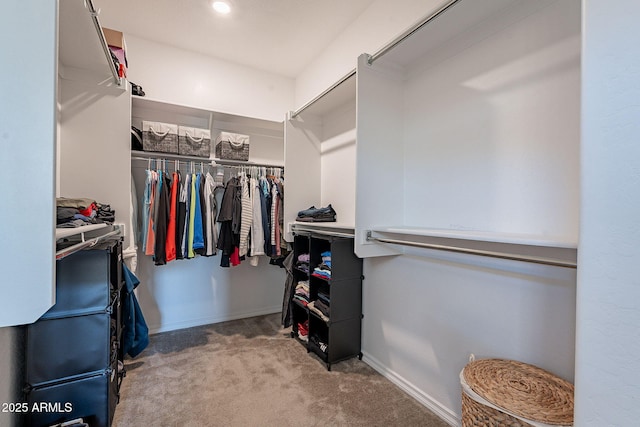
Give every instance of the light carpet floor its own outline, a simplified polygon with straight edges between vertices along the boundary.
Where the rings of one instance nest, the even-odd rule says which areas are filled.
[[[145,427],[149,426],[194,427],[223,426],[239,427],[260,426],[296,427],[315,426],[400,426],[447,427],[447,424],[370,367],[356,358],[334,364],[330,372],[316,355],[311,354],[280,325],[280,313],[152,335],[149,347],[139,356],[125,361],[127,372],[121,390],[121,400],[117,407],[113,425],[117,427]]]

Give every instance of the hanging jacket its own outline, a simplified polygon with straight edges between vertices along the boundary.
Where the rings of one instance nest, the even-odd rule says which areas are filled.
[[[193,207],[195,205],[193,231],[193,246],[194,253],[201,253],[201,250],[205,248],[204,242],[202,209],[201,186],[202,176],[199,172],[196,176],[195,182],[193,186],[195,198],[195,203],[191,203]]]
[[[176,198],[177,209],[176,220],[175,241],[176,255],[176,259],[183,259],[182,241],[184,233],[184,229],[186,210],[186,202],[182,200],[184,184],[182,181],[182,178],[179,171],[176,172],[178,183]]]
[[[162,265],[166,264],[166,240],[167,236],[170,205],[170,195],[169,195],[171,184],[168,175],[165,173],[161,173],[160,176],[161,186],[159,186],[159,191],[157,203],[157,217],[155,225],[156,229],[156,237],[154,255],[154,259],[155,265]]]
[[[284,328],[291,326],[291,301],[294,293],[295,287],[294,283],[293,270],[294,254],[293,251],[284,259],[283,266],[286,272],[282,311],[282,324]]]
[[[143,351],[149,343],[148,328],[140,307],[135,295],[134,290],[140,283],[139,279],[130,271],[124,263],[122,263],[123,273],[125,281],[126,294],[122,302],[123,329],[122,334],[122,345],[124,354],[128,354],[132,357],[135,357]]]
[[[220,233],[217,246],[222,252],[220,267],[230,267],[230,257],[234,252],[234,248],[239,244],[235,236],[239,236],[233,232],[233,224],[235,199],[238,192],[238,179],[234,177],[227,182],[218,216],[218,222],[220,222]]]

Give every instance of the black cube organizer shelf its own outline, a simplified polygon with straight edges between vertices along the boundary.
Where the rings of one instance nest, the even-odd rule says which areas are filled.
[[[32,408],[36,405],[47,405],[43,411],[30,411],[25,415],[24,424],[31,427],[48,426],[77,418],[81,418],[92,427],[109,427],[112,422],[124,372],[122,368],[123,354],[121,349],[122,331],[121,300],[124,286],[122,271],[122,244],[119,238],[101,243],[88,250],[81,250],[57,261],[56,270],[56,304],[36,322],[26,326],[25,355],[25,374],[24,401]]]
[[[332,364],[356,356],[361,359],[362,279],[362,260],[355,256],[353,239],[313,233],[299,233],[294,236],[294,265],[293,270],[294,286],[302,282],[308,282],[308,302],[294,297],[291,302],[292,324],[291,336],[300,340],[305,346],[308,352],[313,352],[324,362],[330,371]],[[322,264],[322,254],[330,251],[331,261],[330,277],[318,277],[313,275],[314,269]],[[323,301],[330,311],[329,316],[323,316],[308,308],[307,303],[315,305],[318,300]],[[298,261],[301,255],[307,255],[309,259],[308,266]]]

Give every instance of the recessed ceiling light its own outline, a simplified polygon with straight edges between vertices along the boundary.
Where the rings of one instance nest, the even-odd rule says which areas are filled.
[[[215,11],[222,14],[226,14],[230,13],[231,9],[229,4],[227,2],[221,1],[214,1],[212,5]]]

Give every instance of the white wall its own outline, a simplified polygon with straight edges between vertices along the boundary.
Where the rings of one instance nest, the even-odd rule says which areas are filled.
[[[636,17],[640,15],[640,2],[629,0],[603,3],[591,0],[583,0],[584,7],[582,129],[582,193],[577,305],[576,380],[575,426],[636,426],[640,417],[640,367],[638,329],[640,322],[640,266],[638,262],[640,255],[640,195],[638,191],[640,147],[640,104],[640,61],[636,51],[640,40]]]
[[[222,112],[275,121],[284,121],[285,112],[292,109],[294,98],[294,84],[293,79],[235,64],[200,54],[171,47],[126,34],[127,52],[129,62],[128,79],[143,87],[147,97],[168,102]]]
[[[358,56],[363,53],[373,54],[443,2],[440,0],[397,0],[392,2],[385,0],[377,0],[328,46],[322,52],[318,52],[315,60],[306,67],[304,71],[297,76],[295,84],[295,108],[302,106],[356,67]]]
[[[130,216],[130,110],[130,91],[121,89],[109,84],[101,86],[60,78],[60,103],[61,107],[59,152],[59,178],[60,196],[72,198],[81,197],[93,199],[100,203],[109,204],[116,214],[116,223],[126,224],[124,248],[130,246],[132,234],[128,227]]]
[[[479,25],[473,30],[474,42],[461,50],[455,47],[456,38],[411,64],[404,87],[404,137],[404,158],[405,225],[438,229],[456,229],[532,235],[576,245],[578,240],[580,113],[580,25],[579,0],[564,0],[550,5],[500,31],[495,30],[504,18],[493,25]],[[434,60],[442,50],[448,53],[445,60]]]
[[[517,262],[496,260],[424,250],[411,250],[405,255],[394,257],[368,258],[364,260],[363,311],[363,346],[364,360],[444,418],[455,424],[460,415],[460,387],[458,375],[472,353],[479,358],[491,357],[513,359],[540,366],[570,381],[573,380],[575,311],[575,270],[540,266]]]
[[[323,122],[321,152],[321,183],[320,206],[327,207],[330,203],[336,212],[337,222],[350,227],[354,227],[355,221],[355,188],[356,176],[355,168],[356,146],[356,134],[355,130],[356,114],[355,101],[337,109],[324,117]],[[301,206],[298,208],[303,209],[308,208]]]

